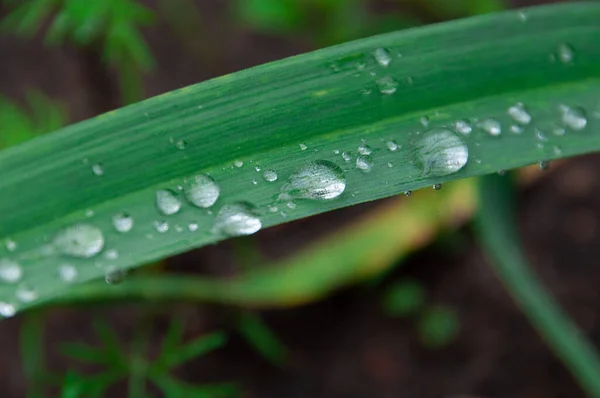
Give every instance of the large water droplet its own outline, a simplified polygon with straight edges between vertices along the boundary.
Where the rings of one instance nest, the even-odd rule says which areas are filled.
[[[113,225],[116,230],[121,233],[125,233],[131,231],[134,225],[134,218],[129,215],[125,213],[121,213],[113,216]]]
[[[394,94],[397,90],[399,84],[398,83],[394,78],[390,76],[387,76],[380,79],[378,79],[376,83],[378,88],[379,92],[384,95],[389,95]]]
[[[291,198],[298,198],[318,200],[327,200],[336,198],[342,194],[346,187],[346,179],[342,170],[336,164],[329,161],[321,160],[317,160],[301,167],[293,174],[290,177],[287,183],[282,186],[281,190]]]
[[[256,213],[253,206],[244,202],[224,205],[217,214],[214,227],[215,232],[228,236],[240,236],[249,235],[255,233],[261,229],[262,225],[260,218]]]
[[[194,205],[201,208],[208,208],[214,205],[218,199],[220,194],[220,189],[219,187],[213,178],[207,175],[201,174],[187,179],[184,184],[184,190],[187,200]]]
[[[38,294],[38,293],[35,289],[28,285],[22,285],[20,286],[19,286],[16,292],[16,296],[19,301],[23,303],[29,303],[37,299],[39,295]]]
[[[15,261],[8,259],[0,259],[0,281],[7,283],[15,283],[19,281],[22,277],[23,272],[20,264]]]
[[[574,56],[574,51],[571,46],[565,43],[558,45],[558,55],[561,62],[565,63],[569,63],[573,62]]]
[[[561,113],[561,119],[563,124],[567,127],[573,130],[580,130],[584,129],[587,125],[587,117],[585,112],[582,108],[576,107],[571,107],[564,105],[560,105],[559,109]]]
[[[479,122],[478,126],[489,134],[493,136],[498,136],[500,135],[502,131],[502,127],[499,121],[496,120],[491,118],[487,118]]]
[[[98,254],[104,248],[104,237],[100,229],[92,225],[86,224],[77,224],[72,226],[68,227],[57,233],[53,240],[54,247],[61,253],[68,256],[84,258],[89,258]]]
[[[162,214],[167,215],[172,215],[177,213],[181,208],[181,202],[177,197],[175,193],[169,190],[160,190],[156,192],[156,203],[157,207]]]
[[[268,182],[272,182],[276,181],[278,177],[277,173],[273,170],[266,170],[263,174],[263,178]]]
[[[370,172],[373,166],[373,159],[368,155],[362,155],[356,158],[356,168],[364,172]]]
[[[452,131],[441,128],[428,131],[424,134],[415,145],[416,160],[426,176],[442,176],[452,174],[459,171],[467,164],[468,158],[468,150],[467,146],[461,137]]]
[[[16,313],[16,307],[12,304],[4,302],[0,302],[0,316],[2,316],[5,318],[9,318],[15,315]]]
[[[73,283],[77,278],[78,273],[76,268],[73,266],[68,264],[64,264],[58,267],[58,276],[60,280],[66,283]]]
[[[527,111],[522,103],[518,103],[508,108],[507,113],[518,123],[523,125],[527,125],[531,122],[532,118],[528,111]]]
[[[378,64],[382,66],[383,67],[388,67],[392,60],[389,50],[388,50],[384,48],[377,48],[374,52],[374,57]]]

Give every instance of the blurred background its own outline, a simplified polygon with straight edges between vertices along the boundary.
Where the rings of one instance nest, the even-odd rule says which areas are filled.
[[[262,397],[392,398],[584,397],[577,384],[539,337],[499,282],[478,243],[470,220],[477,207],[472,181],[450,183],[439,193],[427,192],[356,206],[271,228],[254,235],[193,251],[135,271],[121,281],[124,288],[141,273],[168,281],[171,275],[184,273],[198,282],[198,287],[218,290],[223,281],[238,276],[235,305],[220,303],[217,295],[207,303],[191,300],[184,292],[179,300],[161,300],[159,291],[151,302],[108,301],[98,297],[90,303],[71,303],[32,311],[0,322],[0,398],[35,397]],[[0,0],[0,149],[14,145],[39,135],[142,99],[256,65],[354,39],[472,15],[537,4],[543,1],[471,0]],[[597,221],[600,210],[600,156],[590,156],[554,163],[548,172],[526,169],[519,172],[519,225],[523,244],[538,275],[584,332],[598,345],[600,338],[599,246]],[[258,301],[262,287],[270,291],[268,300]]]

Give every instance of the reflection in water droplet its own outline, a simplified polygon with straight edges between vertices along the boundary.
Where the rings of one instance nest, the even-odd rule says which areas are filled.
[[[425,176],[442,176],[456,173],[466,165],[468,160],[468,150],[467,146],[461,137],[448,129],[438,128],[429,131],[424,134],[415,145],[415,151],[417,163],[421,168]]]
[[[370,155],[372,152],[372,148],[369,146],[365,144],[362,144],[358,149],[359,154],[364,155]]]
[[[486,118],[479,123],[478,126],[489,134],[493,136],[498,136],[502,133],[502,128],[500,122],[494,119],[490,118]]]
[[[242,160],[235,160],[234,163],[233,163],[236,168],[240,168],[243,167],[244,163]]]
[[[571,46],[565,43],[558,45],[558,56],[562,63],[569,63],[573,62],[574,56],[574,51]]]
[[[5,245],[6,249],[10,252],[14,252],[17,248],[18,247],[17,243],[13,240],[9,238],[5,241]]]
[[[22,277],[23,273],[22,268],[18,262],[8,259],[0,259],[0,281],[7,283],[15,283],[19,281]]]
[[[57,233],[53,240],[53,245],[61,254],[74,257],[85,258],[89,258],[98,254],[104,248],[104,237],[100,229],[92,225],[86,224],[77,224],[68,227]]]
[[[192,177],[184,181],[184,193],[187,200],[196,207],[203,208],[208,208],[214,205],[218,199],[220,194],[220,188],[212,177],[204,174],[200,174]]]
[[[19,286],[16,292],[16,296],[19,301],[23,303],[29,303],[37,299],[38,295],[37,291],[30,286],[26,285],[23,285]]]
[[[276,181],[278,177],[277,173],[273,170],[266,170],[263,174],[263,178],[268,182],[272,182]]]
[[[584,129],[587,125],[587,117],[585,112],[582,108],[576,107],[571,107],[564,105],[560,105],[559,109],[561,113],[561,119],[563,124],[567,127],[573,130],[580,130]]]
[[[346,180],[343,172],[336,164],[329,161],[322,160],[318,160],[300,167],[295,173],[291,175],[287,183],[282,186],[281,191],[291,198],[322,200],[327,200],[336,198],[344,192],[346,185]]]
[[[342,159],[343,157],[344,161],[349,162],[352,160],[352,155],[348,152],[344,151],[342,154]]]
[[[102,176],[104,173],[103,167],[99,164],[94,164],[92,167],[92,172],[97,176]]]
[[[441,183],[437,183],[439,184],[434,184],[433,187],[433,189],[437,191],[441,190],[443,186],[442,185]]]
[[[384,48],[377,48],[374,52],[374,56],[378,64],[382,66],[383,67],[388,67],[392,60],[389,50],[388,50]]]
[[[169,223],[165,221],[155,221],[154,224],[155,230],[160,233],[166,233],[169,229]]]
[[[373,159],[368,155],[362,155],[356,158],[356,168],[364,172],[370,172],[373,166]]]
[[[394,94],[397,90],[398,86],[398,82],[392,77],[391,76],[387,76],[380,79],[378,79],[376,83],[378,88],[379,92],[384,95],[389,95]]]
[[[134,218],[129,215],[125,213],[121,213],[113,216],[113,225],[116,230],[121,233],[125,233],[131,231],[134,225]]]
[[[261,229],[262,225],[260,218],[256,213],[253,206],[245,202],[238,203],[224,205],[219,211],[215,220],[214,231],[217,233],[232,237],[248,235],[255,233]]]
[[[459,133],[466,135],[467,134],[471,133],[472,129],[472,127],[469,121],[462,119],[464,120],[459,120],[454,123],[455,130]]]
[[[389,151],[396,152],[400,147],[395,140],[390,140],[388,141],[387,141],[386,145]]]
[[[4,302],[0,302],[0,316],[2,316],[5,318],[9,318],[15,315],[16,313],[16,307],[12,304]]]
[[[507,113],[518,123],[523,125],[527,125],[531,122],[532,118],[528,111],[527,111],[522,103],[518,103],[510,107],[509,106]]]
[[[71,283],[75,281],[78,275],[77,270],[74,266],[67,264],[65,264],[58,267],[58,275],[60,280],[66,283]]]
[[[162,214],[167,215],[172,215],[177,213],[181,208],[181,203],[177,197],[175,193],[169,190],[160,190],[156,192],[156,204],[158,209]]]

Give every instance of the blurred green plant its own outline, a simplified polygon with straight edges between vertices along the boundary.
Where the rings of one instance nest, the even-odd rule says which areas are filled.
[[[417,329],[420,341],[426,347],[434,349],[441,348],[452,342],[458,334],[460,327],[460,321],[454,309],[450,307],[438,305],[434,305],[425,309],[419,318],[417,325]]]
[[[384,294],[382,303],[384,311],[388,316],[399,317],[403,317],[413,315],[421,309],[425,302],[425,291],[422,285],[418,280],[409,279],[405,279],[395,283],[387,289]]]
[[[45,325],[40,314],[31,314],[23,325],[21,331],[21,348],[24,370],[30,382],[31,390],[28,396],[32,398],[43,397],[45,387],[53,385],[62,389],[61,398],[103,398],[110,387],[121,380],[128,380],[128,398],[146,398],[146,383],[150,382],[157,386],[167,398],[182,398],[187,397],[210,398],[230,397],[238,395],[238,389],[233,383],[224,383],[209,385],[192,385],[177,379],[170,374],[174,369],[191,360],[202,356],[224,346],[227,340],[226,333],[215,332],[184,343],[183,336],[185,325],[183,320],[173,318],[163,340],[159,353],[155,359],[149,359],[146,352],[149,345],[149,322],[143,322],[136,332],[130,350],[121,343],[117,334],[106,321],[94,321],[94,328],[101,343],[99,347],[71,342],[62,344],[60,350],[65,356],[85,364],[104,367],[104,370],[90,376],[70,371],[63,375],[56,375],[45,370],[43,356],[44,348],[41,331]]]
[[[132,103],[143,98],[141,72],[151,70],[154,65],[153,56],[138,29],[142,26],[148,26],[154,22],[155,16],[152,11],[133,0],[105,0],[101,1],[79,0],[33,0],[24,2],[19,0],[4,0],[4,4],[13,10],[0,22],[0,27],[7,31],[20,36],[32,37],[48,19],[53,17],[46,32],[45,39],[48,44],[59,44],[69,41],[80,47],[101,52],[104,60],[118,69],[122,97],[125,103]]]

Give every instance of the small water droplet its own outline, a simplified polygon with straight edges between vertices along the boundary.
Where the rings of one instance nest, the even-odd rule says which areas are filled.
[[[441,190],[443,186],[442,185],[441,183],[437,183],[439,184],[434,184],[433,187],[433,189],[437,191]]]
[[[571,107],[564,105],[560,105],[559,109],[561,113],[561,119],[563,124],[567,127],[573,130],[580,130],[584,129],[587,125],[587,117],[585,112],[582,108],[576,107]]]
[[[104,258],[108,260],[114,260],[118,259],[119,255],[117,250],[113,249],[109,249],[111,250],[107,250],[104,254]]]
[[[186,199],[195,206],[201,208],[208,208],[214,205],[218,199],[220,194],[220,188],[213,178],[204,174],[200,174],[185,180],[184,185],[184,191]]]
[[[388,168],[393,168],[393,163],[392,162],[388,162],[387,164]]]
[[[183,227],[179,225],[175,225],[174,229],[176,233],[181,233],[185,230],[184,229]]]
[[[175,143],[176,148],[180,150],[184,150],[187,148],[188,144],[185,140],[181,139]]]
[[[111,268],[106,272],[105,277],[105,282],[108,284],[114,285],[122,283],[125,280],[126,276],[126,272],[123,270],[115,268]]]
[[[260,172],[261,171],[261,167],[258,165],[257,164],[254,168],[256,172]]]
[[[12,304],[4,302],[0,302],[0,316],[2,316],[5,318],[9,318],[15,315],[16,313],[16,307]]]
[[[553,148],[553,152],[557,155],[561,155],[562,153],[562,149],[558,146],[554,146]]]
[[[198,223],[192,222],[188,224],[188,230],[191,232],[195,232],[197,231],[199,227]]]
[[[517,13],[517,17],[521,22],[525,22],[529,19],[528,18],[527,14],[523,11],[518,11]]]
[[[244,202],[224,205],[219,211],[216,217],[214,229],[216,232],[224,235],[233,237],[254,234],[262,228],[262,223],[253,206]]]
[[[527,125],[531,122],[532,118],[531,116],[522,103],[516,103],[516,104],[508,108],[507,113],[518,123],[522,125]]]
[[[61,254],[73,257],[85,258],[89,258],[94,256],[101,252],[104,246],[104,237],[101,230],[93,225],[85,224],[76,224],[59,231],[53,239],[53,245]]]
[[[356,168],[364,172],[370,172],[373,166],[373,159],[368,155],[362,155],[357,157],[356,162]]]
[[[257,185],[258,184],[258,180],[256,179],[252,179],[251,181],[253,185]]]
[[[24,285],[19,286],[17,290],[16,291],[16,296],[19,301],[23,303],[29,303],[34,301],[39,297],[38,293],[35,289],[28,285],[24,284]]]
[[[332,152],[336,155],[339,155],[340,154],[340,150],[337,149]]]
[[[154,224],[155,230],[160,233],[164,233],[168,232],[169,228],[169,223],[165,221],[155,221]]]
[[[493,136],[498,136],[500,135],[502,131],[502,127],[499,121],[496,120],[491,118],[487,118],[479,122],[478,126],[489,134]]]
[[[125,213],[121,213],[113,216],[113,225],[116,231],[121,233],[125,233],[131,231],[134,225],[134,218],[129,215]]]
[[[364,155],[369,155],[373,152],[371,147],[369,145],[363,144],[358,148],[358,150],[359,154]]]
[[[430,121],[429,117],[425,116],[424,116],[420,118],[420,122],[423,127],[428,127],[430,122]]]
[[[389,50],[388,50],[384,48],[377,48],[374,52],[374,57],[378,64],[382,66],[383,67],[388,67],[392,60]]]
[[[104,172],[102,165],[98,164],[94,164],[92,167],[92,172],[97,176],[101,176],[105,173]]]
[[[14,252],[17,248],[18,247],[17,243],[13,240],[9,238],[5,241],[5,245],[6,249],[10,252]]]
[[[308,148],[307,145],[300,143],[302,144],[299,144],[300,149],[303,151],[307,149]]]
[[[457,132],[466,135],[472,132],[472,127],[469,121],[462,119],[464,120],[459,120],[454,123],[454,127]]]
[[[22,278],[23,272],[22,268],[18,262],[8,259],[0,259],[0,281],[7,283],[16,283]]]
[[[88,209],[90,210],[86,210],[85,215],[86,218],[92,218],[95,214],[94,210]]]
[[[71,283],[75,281],[77,277],[78,273],[76,268],[73,266],[68,264],[64,264],[58,267],[58,275],[60,280],[66,283]]]
[[[390,140],[388,141],[387,141],[386,145],[389,151],[396,152],[400,147],[395,140]]]
[[[519,134],[523,133],[524,130],[523,127],[522,127],[518,125],[511,125],[510,128],[510,130],[512,133]]]
[[[558,56],[561,62],[564,63],[569,63],[573,62],[574,56],[574,52],[573,48],[569,45],[565,43],[558,45]]]
[[[277,173],[273,170],[266,170],[263,174],[263,178],[268,182],[272,182],[276,181],[278,177]]]
[[[387,76],[377,80],[376,82],[379,92],[384,95],[390,95],[394,94],[397,90],[398,86],[398,82],[392,77],[391,76]]]
[[[268,206],[268,210],[270,213],[274,213],[278,212],[279,209],[278,208],[276,205],[270,205]]]
[[[411,85],[415,82],[414,81],[413,77],[410,76],[406,78],[406,80],[407,84]]]
[[[506,174],[506,171],[502,169],[497,171],[498,175],[503,176]]]
[[[295,209],[297,206],[295,202],[291,201],[290,201],[286,203],[286,206],[290,209]]]
[[[540,161],[539,164],[539,168],[542,170],[548,170],[550,166],[550,162],[548,161]]]
[[[333,162],[322,160],[317,160],[301,167],[292,174],[287,183],[282,186],[281,191],[290,198],[308,199],[317,200],[326,200],[335,199],[343,193],[346,187],[346,179],[342,170]]]
[[[404,192],[404,195],[408,197],[410,197],[412,195],[412,191],[410,190],[408,190]]]
[[[562,127],[556,126],[555,126],[552,131],[554,135],[558,136],[562,136],[566,134],[566,129]]]
[[[348,152],[344,151],[342,154],[342,157],[344,161],[349,162],[352,160],[352,155]]]
[[[236,168],[240,168],[243,167],[244,163],[242,160],[235,160],[233,163]]]
[[[415,145],[415,151],[418,165],[420,166],[425,176],[442,176],[456,173],[466,165],[468,160],[468,150],[467,146],[461,137],[448,129],[438,128],[429,131],[424,134]]]
[[[167,215],[172,215],[177,213],[181,208],[181,203],[177,196],[173,191],[167,190],[160,190],[156,192],[156,204],[158,209],[162,214]]]

